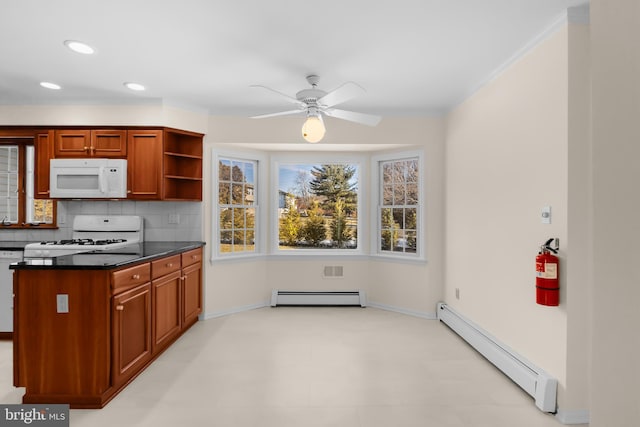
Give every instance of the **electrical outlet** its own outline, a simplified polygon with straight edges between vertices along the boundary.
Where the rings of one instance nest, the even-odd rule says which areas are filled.
[[[169,214],[168,217],[168,223],[171,224],[179,224],[180,222],[180,215],[178,214]]]
[[[69,311],[68,294],[57,294],[56,297],[57,313],[68,313]]]

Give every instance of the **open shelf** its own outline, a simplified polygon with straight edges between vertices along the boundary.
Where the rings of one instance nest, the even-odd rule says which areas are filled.
[[[163,149],[163,200],[202,200],[202,170],[203,136],[195,133],[170,129],[166,129],[164,134]]]

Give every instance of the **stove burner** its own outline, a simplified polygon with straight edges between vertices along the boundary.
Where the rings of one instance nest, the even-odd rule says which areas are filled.
[[[104,239],[102,240],[98,240],[93,243],[96,245],[105,245],[109,244],[122,243],[128,241],[125,239]]]
[[[127,241],[126,239],[102,239],[98,240],[88,239],[65,239],[57,241],[44,241],[40,242],[40,245],[50,245],[48,246],[57,245],[78,245],[82,246],[99,245],[105,245],[119,243],[123,243]]]

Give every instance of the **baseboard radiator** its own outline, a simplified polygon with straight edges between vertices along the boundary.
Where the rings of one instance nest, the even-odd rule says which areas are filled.
[[[535,404],[541,411],[555,413],[557,409],[556,404],[557,380],[539,368],[532,364],[504,345],[500,343],[479,327],[443,303],[439,303],[437,307],[437,318],[448,326],[530,395],[535,399]]]
[[[365,292],[361,290],[351,291],[291,291],[274,289],[272,292],[271,302],[271,306],[294,305],[320,306],[324,305],[329,306],[357,306],[366,307],[366,299]]]

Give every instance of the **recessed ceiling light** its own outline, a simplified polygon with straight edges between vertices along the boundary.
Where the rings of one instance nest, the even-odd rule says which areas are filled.
[[[92,54],[94,53],[94,49],[90,46],[82,42],[73,40],[68,40],[64,41],[64,43],[67,47],[75,52],[83,54]]]
[[[126,82],[125,84],[124,82],[124,86],[131,90],[138,91],[144,91],[145,89],[146,88],[142,85],[137,83],[130,82]]]
[[[45,88],[55,90],[60,90],[61,88],[61,86],[57,84],[49,82],[41,82],[40,85]]]

